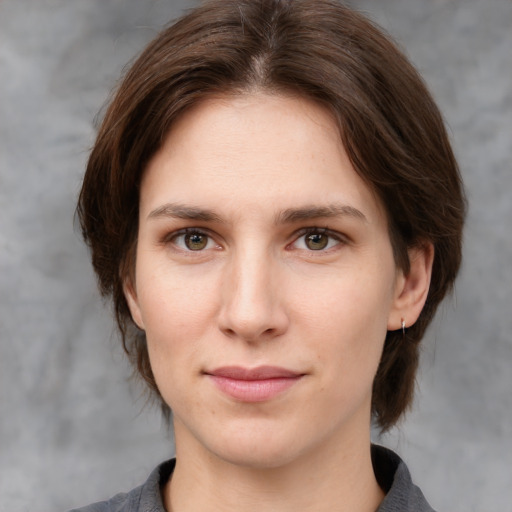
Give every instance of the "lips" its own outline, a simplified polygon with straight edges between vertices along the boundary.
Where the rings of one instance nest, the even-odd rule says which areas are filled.
[[[238,401],[245,402],[262,402],[267,401],[281,394],[293,386],[301,380],[304,374],[280,367],[268,366],[262,366],[251,369],[233,366],[219,368],[204,373],[222,393]]]

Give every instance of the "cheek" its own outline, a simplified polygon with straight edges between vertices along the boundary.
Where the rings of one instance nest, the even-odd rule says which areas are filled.
[[[146,330],[146,335],[151,364],[156,379],[169,379],[178,371],[194,362],[194,355],[199,349],[200,340],[204,338],[208,329],[211,329],[211,319],[216,313],[218,306],[218,287],[213,277],[193,275],[189,272],[182,272],[162,266],[146,273],[142,263],[142,259],[138,276],[138,289],[139,303]],[[173,372],[169,371],[170,366],[175,367]]]
[[[381,271],[379,265],[375,265],[375,271],[359,272],[353,269],[349,272],[340,272],[336,277],[332,276],[329,281],[325,281],[322,293],[313,293],[313,287],[303,289],[302,298],[297,316],[300,329],[307,334],[307,339],[314,340],[313,349],[317,359],[330,368],[330,377],[336,374],[338,379],[343,375],[356,375],[361,372],[366,372],[372,378],[380,360],[387,329],[388,318],[393,296],[393,281],[389,267]]]
[[[156,260],[140,258],[137,269],[137,287],[141,312],[148,329],[157,333],[163,330],[178,330],[197,327],[202,316],[209,313],[215,307],[216,278],[211,272],[199,272],[194,268],[185,268],[173,265],[162,256]]]

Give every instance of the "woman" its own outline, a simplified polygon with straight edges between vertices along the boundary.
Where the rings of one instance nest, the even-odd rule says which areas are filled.
[[[396,423],[412,401],[420,341],[442,298],[450,290],[460,265],[464,198],[459,174],[440,114],[417,73],[391,41],[362,16],[330,0],[214,0],[196,8],[159,35],[131,67],[110,104],[90,157],[77,209],[103,295],[112,296],[126,352],[168,415],[172,409],[177,458],[158,467],[142,487],[82,510],[273,510],[344,510],[359,511],[432,510],[419,489],[412,484],[406,465],[394,453],[370,444],[371,421],[385,431]]]

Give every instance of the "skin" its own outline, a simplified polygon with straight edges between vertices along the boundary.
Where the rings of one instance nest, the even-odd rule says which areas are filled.
[[[211,98],[186,113],[177,123],[143,175],[140,197],[140,218],[134,283],[126,281],[125,291],[134,320],[146,332],[151,365],[160,392],[173,411],[177,459],[176,470],[163,492],[166,510],[183,511],[375,510],[383,497],[372,470],[370,455],[371,390],[387,330],[399,329],[403,318],[409,326],[417,319],[427,295],[433,249],[411,250],[411,272],[406,276],[395,266],[384,208],[354,170],[341,143],[335,122],[325,109],[305,99],[257,93],[239,96]],[[285,368],[301,375],[289,388],[267,400],[253,402],[236,399],[219,389],[208,374],[216,368],[233,365],[251,369],[265,364]]]

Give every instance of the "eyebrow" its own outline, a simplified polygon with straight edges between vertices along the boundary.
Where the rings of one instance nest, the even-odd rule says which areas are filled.
[[[320,218],[349,217],[368,223],[368,221],[365,215],[359,210],[351,206],[342,204],[331,204],[324,206],[309,206],[297,208],[290,208],[278,213],[275,220],[276,224],[281,224],[292,223],[305,220],[310,220]]]
[[[342,204],[331,204],[324,206],[307,206],[303,207],[286,209],[276,214],[274,222],[277,224],[288,224],[307,220],[311,220],[323,218],[345,217],[350,217],[367,223],[368,221],[365,215],[359,210],[351,206]],[[224,219],[211,210],[197,207],[174,203],[167,203],[150,212],[147,219],[166,218],[175,218],[208,222],[226,223]]]
[[[188,220],[194,220],[206,222],[213,222],[224,223],[224,220],[212,211],[210,210],[196,207],[173,203],[168,203],[157,208],[149,213],[148,219],[165,218],[169,217],[172,218],[176,218]]]

